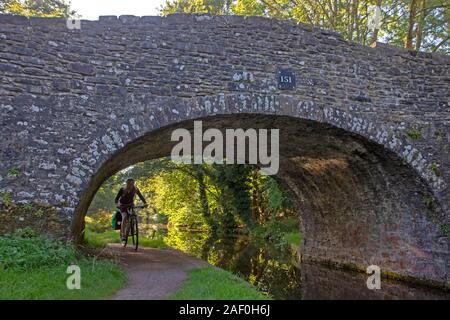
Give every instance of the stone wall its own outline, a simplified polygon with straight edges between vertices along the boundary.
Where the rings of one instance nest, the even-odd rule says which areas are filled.
[[[68,29],[64,19],[30,18],[0,15],[0,102],[2,139],[0,143],[0,191],[16,203],[38,202],[54,206],[61,219],[61,228],[76,238],[80,236],[85,212],[96,190],[105,179],[118,170],[136,162],[168,155],[170,151],[170,129],[191,126],[191,119],[201,118],[213,127],[272,127],[281,129],[281,169],[277,178],[292,195],[302,220],[304,258],[365,265],[375,263],[389,271],[444,281],[450,277],[449,232],[449,147],[450,143],[449,58],[433,54],[410,52],[384,45],[370,48],[347,42],[337,33],[291,22],[260,18],[173,15],[166,17],[101,17],[99,21],[81,21],[81,29]],[[278,90],[276,74],[279,69],[291,69],[296,75],[296,87],[292,90]]]

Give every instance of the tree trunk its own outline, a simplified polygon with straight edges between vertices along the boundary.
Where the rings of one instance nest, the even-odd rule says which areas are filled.
[[[414,27],[415,23],[416,23],[417,5],[417,0],[411,0],[408,23],[408,29],[407,36],[405,42],[405,48],[412,50],[413,48]]]
[[[358,10],[359,0],[353,0],[352,13],[352,36],[354,33],[356,29],[357,33],[357,36],[356,41],[359,42],[359,34],[357,26],[358,16]]]
[[[330,19],[331,28],[334,29],[336,29],[337,19],[338,9],[337,11],[338,1],[336,0],[334,0],[331,8]]]
[[[352,41],[353,32],[352,23],[352,0],[347,0],[346,10],[347,26],[348,24],[347,31],[347,35],[348,41]]]
[[[202,208],[203,215],[206,221],[209,223],[211,222],[211,215],[209,209],[207,197],[206,192],[205,178],[204,173],[200,170],[202,169],[197,169],[196,172],[198,183],[199,191],[199,195]]]
[[[423,30],[425,23],[425,18],[427,14],[426,9],[426,0],[422,0],[421,2],[421,6],[419,20],[416,30],[416,37],[415,50],[419,51],[421,47],[423,38]]]

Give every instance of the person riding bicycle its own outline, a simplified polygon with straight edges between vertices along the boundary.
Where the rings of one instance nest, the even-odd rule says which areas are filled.
[[[122,241],[125,241],[125,229],[127,224],[128,214],[128,209],[134,205],[134,196],[137,194],[144,204],[147,205],[147,203],[140,191],[135,185],[133,178],[128,178],[126,181],[125,187],[120,188],[116,197],[115,198],[115,203],[117,207],[120,211],[122,216],[122,220],[120,233]]]

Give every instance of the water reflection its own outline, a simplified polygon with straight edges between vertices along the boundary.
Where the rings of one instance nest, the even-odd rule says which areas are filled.
[[[296,251],[287,246],[279,247],[272,246],[265,243],[253,243],[243,236],[223,237],[215,236],[202,232],[191,232],[174,229],[169,229],[165,237],[165,241],[168,245],[201,258],[211,264],[239,275],[262,291],[268,293],[276,299],[450,299],[450,294],[437,290],[433,290],[426,288],[418,288],[392,281],[382,280],[382,290],[369,290],[366,286],[367,277],[363,274],[333,269],[315,264],[298,264]]]

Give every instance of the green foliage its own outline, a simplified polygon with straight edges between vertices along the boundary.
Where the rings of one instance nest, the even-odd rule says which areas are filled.
[[[168,246],[188,253],[201,258],[204,258],[204,251],[206,246],[208,243],[209,234],[205,232],[184,232],[175,228],[168,228],[168,234],[165,236],[164,241]]]
[[[210,175],[219,192],[220,198],[218,208],[220,209],[215,224],[225,229],[232,229],[240,225],[244,225],[248,228],[252,228],[255,222],[252,218],[251,205],[251,191],[250,178],[251,174],[254,169],[250,166],[246,165],[215,165]]]
[[[437,177],[441,176],[441,171],[439,169],[438,165],[436,163],[432,163],[430,166],[430,170],[437,176],[439,176]]]
[[[204,165],[198,166],[179,165],[155,175],[146,182],[141,183],[143,190],[151,189],[151,203],[159,213],[167,215],[170,224],[202,229],[209,229],[221,232],[233,231],[237,228],[244,227],[251,229],[258,223],[263,223],[267,220],[292,206],[288,197],[279,187],[277,183],[271,178],[259,175],[254,167],[243,165]],[[268,208],[264,211],[260,206]],[[202,201],[202,189],[204,193]]]
[[[439,227],[439,229],[442,235],[446,236],[450,234],[450,229],[449,225],[445,224],[440,224]]]
[[[140,211],[141,221],[154,223],[159,221],[168,222],[169,226],[175,226],[201,230],[209,230],[221,234],[232,233],[239,229],[251,230],[257,225],[264,225],[267,221],[292,215],[292,204],[289,198],[281,189],[273,178],[261,176],[256,168],[246,165],[196,165],[176,164],[166,158],[139,163],[118,173],[110,178],[102,185],[89,209],[86,219],[88,229],[97,233],[109,230],[115,195],[121,184],[128,176],[134,176],[137,185],[148,201],[150,208]],[[162,215],[168,218],[161,219]]]
[[[70,3],[64,0],[0,0],[0,13],[6,13],[27,16],[50,17],[66,17],[64,18],[72,17],[76,15],[75,11],[70,9]]]
[[[10,168],[8,171],[8,175],[14,177],[18,177],[20,173],[19,169],[14,167],[15,168]]]
[[[121,268],[110,262],[102,260],[83,260],[76,263],[81,269],[81,290],[68,290],[66,286],[67,272],[67,265],[56,265],[43,267],[22,272],[15,269],[10,269],[0,272],[0,299],[41,299],[50,300],[73,299],[77,300],[82,299],[102,299],[110,297],[126,283],[126,274]]]
[[[279,297],[283,298],[287,297],[298,298],[298,291],[301,281],[299,270],[291,263],[298,258],[296,250],[292,250],[293,244],[289,241],[286,241],[290,244],[282,247],[271,244],[266,241],[256,242],[243,235],[219,236],[202,232],[194,232],[177,230],[174,233],[170,228],[165,241],[175,248],[196,256],[206,261],[210,264],[227,270],[246,280],[261,291],[268,292],[275,297]],[[294,222],[292,218],[292,221],[287,223],[289,229],[293,226]],[[285,234],[286,239],[289,234]]]
[[[169,216],[169,223],[174,225],[187,226],[194,228],[207,228],[208,226],[203,213],[199,195],[197,191],[198,187],[196,180],[188,173],[178,170],[170,172],[164,172],[157,176],[151,179],[150,184],[154,190],[154,196],[152,199],[152,203],[160,213]]]
[[[420,130],[419,130],[416,128],[410,128],[407,132],[408,137],[409,137],[414,140],[417,140],[421,138],[421,134]]]
[[[139,245],[145,247],[155,248],[160,249],[164,249],[169,248],[162,237],[149,238],[147,237],[140,237],[139,240]]]
[[[34,212],[34,216],[38,218],[40,218],[44,215],[44,211],[40,208]]]
[[[89,216],[85,217],[86,227],[90,230],[94,232],[99,233],[112,230],[111,229],[111,221],[113,212],[108,211],[103,209],[100,209],[91,213]]]
[[[405,155],[403,155],[402,158],[402,162],[404,165],[408,164],[408,157]]]
[[[269,221],[265,224],[257,227],[251,230],[250,235],[251,240],[257,242],[268,242],[272,244],[277,247],[282,247],[287,246],[291,244],[296,244],[296,242],[300,240],[299,225],[298,227],[299,222],[298,218],[293,217],[291,218],[277,219],[273,219]]]
[[[108,211],[112,214],[116,209],[114,201],[115,197],[121,186],[123,186],[127,177],[131,176],[136,180],[136,184],[140,189],[143,195],[147,199],[154,197],[154,189],[151,184],[151,179],[158,174],[174,170],[174,164],[167,158],[160,159],[138,163],[116,173],[104,182],[97,192],[88,210],[88,216],[94,215],[100,211]],[[138,213],[143,216],[147,216],[152,213],[156,215],[161,215],[154,206],[152,206],[151,200],[149,209],[139,210]]]
[[[42,235],[38,235],[28,228],[24,228],[12,234],[0,237],[0,260],[2,265],[2,269],[8,269],[12,268],[16,269],[27,270],[40,267],[67,264],[77,259],[76,253],[74,247],[66,246],[56,240],[52,240]]]
[[[233,0],[176,0],[172,1],[166,1],[165,5],[160,8],[161,15],[166,15],[172,13],[196,13],[201,14],[201,13],[217,15],[224,15],[230,13],[230,7]]]
[[[117,173],[104,182],[95,195],[93,200],[88,210],[88,216],[92,214],[96,214],[100,210],[113,212],[116,209],[114,201],[116,195],[120,188],[123,181],[121,173]]]
[[[235,15],[252,16],[264,16],[265,14],[267,5],[262,2],[263,1],[245,0],[239,0],[237,1],[236,1],[233,7],[232,13],[237,14]]]
[[[288,195],[284,192],[283,192],[277,182],[272,178],[268,176],[260,176],[264,186],[264,191],[267,195],[268,202],[268,206],[271,212],[275,213],[284,211],[284,210],[293,208],[292,202]]]
[[[8,193],[7,192],[3,192],[2,195],[2,200],[3,204],[7,205],[5,206],[10,206],[12,203],[11,199]]]
[[[126,278],[123,270],[110,262],[101,260],[94,260],[83,256],[75,251],[74,247],[70,246],[36,233],[31,228],[23,228],[9,235],[0,236],[0,299],[92,299],[108,297],[118,290],[125,282]],[[67,272],[67,267],[73,263],[81,268],[81,290],[68,290],[66,286]]]
[[[85,242],[87,246],[101,248],[105,247],[109,243],[120,243],[119,231],[112,230],[100,233],[87,229],[85,236]],[[163,249],[167,247],[162,237],[151,238],[139,235],[139,246]]]
[[[425,195],[422,196],[422,201],[428,209],[432,210],[433,208],[434,210],[434,201],[432,197]]]
[[[296,21],[338,31],[347,40],[369,45],[376,41],[381,41],[402,47],[407,46],[408,32],[411,26],[410,49],[449,53],[450,48],[449,26],[450,14],[448,0],[437,0],[417,1],[416,10],[411,11],[411,1],[384,0],[380,1],[374,0],[366,1],[344,0],[333,1],[323,0],[307,1],[287,0],[169,0],[159,9],[162,15],[173,13],[206,13],[214,15],[231,15],[260,16],[284,19],[292,19]],[[369,5],[381,5],[382,12],[380,29],[376,31],[368,28],[368,19],[372,14],[369,10]]]
[[[271,298],[260,292],[254,287],[238,277],[227,271],[221,269],[208,267],[190,270],[188,273],[188,279],[179,290],[170,296],[169,299],[176,300],[231,300],[267,300]]]
[[[286,234],[285,235],[285,239],[287,242],[287,243],[298,247],[301,243],[301,235],[299,231],[293,231]]]
[[[91,230],[88,227],[85,232],[84,243],[86,245],[89,247],[100,248],[106,247],[108,243],[120,243],[120,241],[119,232],[117,231],[112,230],[99,233]]]

